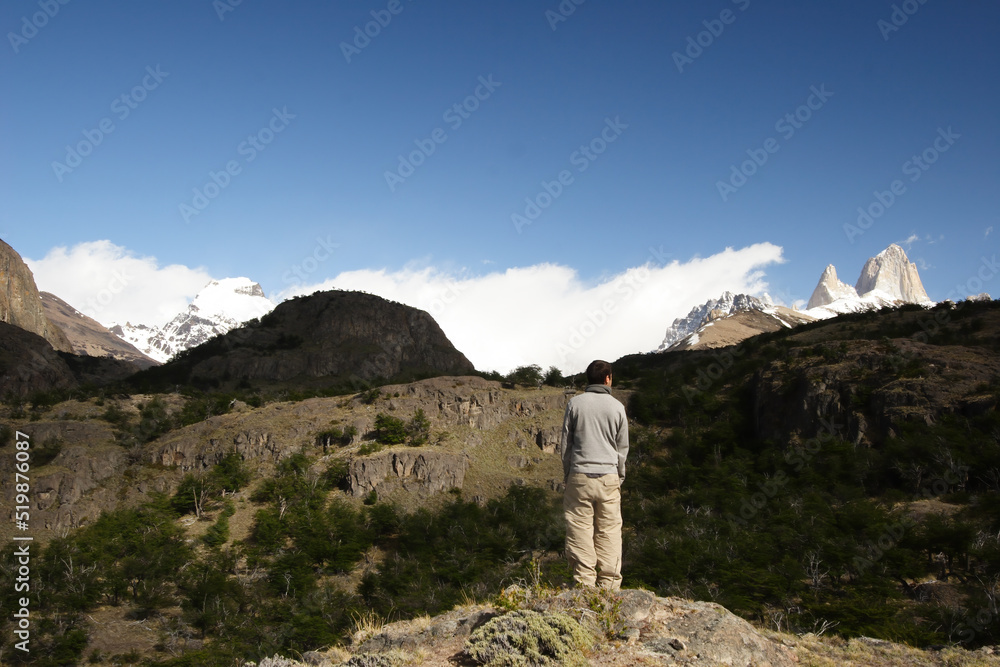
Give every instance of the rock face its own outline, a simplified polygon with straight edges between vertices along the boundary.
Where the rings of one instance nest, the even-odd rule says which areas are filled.
[[[157,364],[155,360],[145,355],[95,320],[83,314],[58,297],[47,292],[40,292],[41,300],[46,317],[64,332],[77,354],[95,357],[107,357],[133,363],[141,369]]]
[[[874,291],[883,292],[906,303],[929,303],[930,300],[921,282],[916,265],[909,261],[904,250],[896,244],[892,244],[876,256],[867,261],[855,286],[856,292],[862,296]]]
[[[38,335],[27,331],[17,326],[0,322],[0,390],[3,394],[22,398],[36,392],[54,389],[68,388],[75,385],[76,379],[68,364],[52,347],[45,339]]]
[[[356,497],[363,497],[374,491],[380,496],[398,488],[423,494],[429,494],[447,491],[453,488],[461,489],[469,462],[466,454],[420,450],[405,450],[401,449],[352,460],[349,470],[349,492]]]
[[[140,350],[149,357],[161,363],[166,361],[179,352],[192,348],[240,326],[244,322],[262,317],[274,309],[275,304],[266,297],[260,285],[247,278],[240,277],[213,281],[200,291],[185,311],[180,313],[162,327],[127,323],[114,325],[110,330],[117,336]]]
[[[363,381],[407,375],[463,375],[475,370],[467,358],[456,350],[428,313],[372,295],[355,292],[329,291],[289,300],[281,304],[258,322],[236,329],[188,351],[180,357],[154,370],[155,376],[198,383],[217,383],[222,379],[250,381],[320,383]]]
[[[856,298],[858,294],[854,287],[846,284],[839,280],[834,266],[830,264],[825,269],[816,287],[807,304],[807,309],[827,305],[842,298]]]
[[[72,352],[73,348],[65,334],[47,318],[43,308],[43,304],[31,272],[21,257],[11,246],[0,240],[0,322],[8,323],[43,337],[55,350]]]

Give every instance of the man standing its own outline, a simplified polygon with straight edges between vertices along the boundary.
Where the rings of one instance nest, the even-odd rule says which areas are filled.
[[[629,448],[627,420],[623,404],[611,395],[612,367],[607,361],[594,360],[586,370],[588,385],[585,392],[570,399],[566,407],[562,435],[562,456],[566,487],[564,499],[564,513],[566,521],[566,552],[577,586],[598,586],[614,590],[620,589],[622,549],[621,485],[625,477],[625,463]]]

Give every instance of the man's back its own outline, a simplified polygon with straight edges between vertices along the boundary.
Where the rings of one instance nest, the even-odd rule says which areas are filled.
[[[610,392],[610,387],[603,385],[590,385],[585,392],[570,399],[565,414],[563,428],[563,449],[562,453],[565,475],[576,472],[588,474],[616,474],[623,479],[625,475],[625,462],[628,452],[628,425],[624,407]]]

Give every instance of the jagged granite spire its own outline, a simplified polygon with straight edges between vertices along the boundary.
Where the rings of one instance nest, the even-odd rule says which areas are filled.
[[[926,303],[930,300],[923,286],[915,264],[909,261],[905,251],[899,245],[893,244],[866,262],[855,287],[857,293],[862,296],[876,290],[907,303]]]
[[[807,309],[827,305],[843,298],[858,297],[856,289],[839,280],[834,266],[830,264],[825,269],[807,304]]]

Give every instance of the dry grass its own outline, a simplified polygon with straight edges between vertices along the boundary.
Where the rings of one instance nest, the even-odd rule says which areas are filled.
[[[845,639],[834,636],[805,635],[801,637],[762,630],[761,634],[790,648],[795,654],[803,667],[1000,667],[1000,651],[994,653],[994,649],[983,649],[970,652],[960,648],[948,648],[938,651],[923,650],[896,643],[865,638]]]

